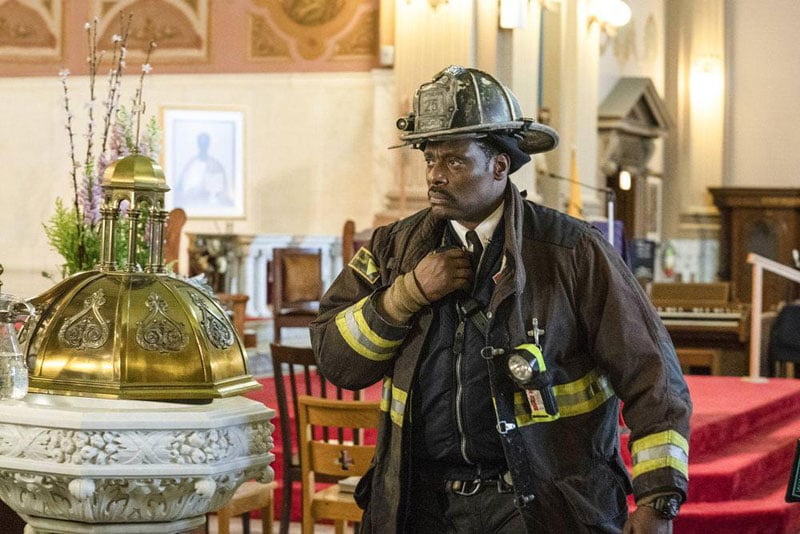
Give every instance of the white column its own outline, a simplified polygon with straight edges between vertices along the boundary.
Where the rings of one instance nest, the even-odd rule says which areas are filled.
[[[247,285],[244,292],[249,295],[247,310],[248,316],[267,318],[272,316],[271,311],[267,303],[268,264],[272,259],[274,249],[289,246],[292,241],[291,235],[256,235],[250,243],[248,259],[245,263],[246,271],[244,279]]]

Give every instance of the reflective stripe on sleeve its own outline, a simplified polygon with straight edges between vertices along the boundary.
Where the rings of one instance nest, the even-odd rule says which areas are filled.
[[[383,338],[372,329],[364,318],[363,308],[368,299],[366,297],[336,315],[336,324],[339,332],[349,347],[362,356],[374,361],[385,361],[392,357],[396,348],[402,343],[402,339],[396,340]]]
[[[688,441],[680,434],[674,430],[668,430],[649,435],[632,443],[631,447],[632,465],[632,478],[657,469],[668,468],[676,469],[688,478]]]

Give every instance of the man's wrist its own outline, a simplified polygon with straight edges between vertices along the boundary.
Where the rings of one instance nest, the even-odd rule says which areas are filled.
[[[637,506],[646,506],[653,509],[661,519],[668,520],[672,520],[678,515],[682,501],[681,495],[677,493],[659,493],[647,497],[637,502]]]
[[[398,277],[390,287],[382,294],[378,297],[378,312],[396,324],[405,324],[413,315],[417,311],[429,303],[416,280],[413,271]]]

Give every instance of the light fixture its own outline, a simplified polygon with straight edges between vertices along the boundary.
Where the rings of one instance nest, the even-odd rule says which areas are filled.
[[[598,23],[602,31],[610,36],[614,36],[618,28],[624,26],[630,21],[632,14],[630,6],[624,0],[595,0],[593,4],[593,14],[589,19],[589,24]]]
[[[693,103],[702,106],[717,101],[722,92],[723,88],[722,61],[717,57],[711,56],[703,56],[696,60],[691,68],[690,81],[691,98]]]
[[[619,174],[619,190],[627,191],[631,189],[632,182],[632,178],[630,172],[625,170],[621,170]]]

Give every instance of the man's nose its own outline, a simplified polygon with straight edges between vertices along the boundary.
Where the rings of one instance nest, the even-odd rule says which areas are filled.
[[[438,184],[446,182],[446,178],[445,174],[443,170],[443,166],[437,163],[432,163],[427,170],[427,180],[429,184]]]

